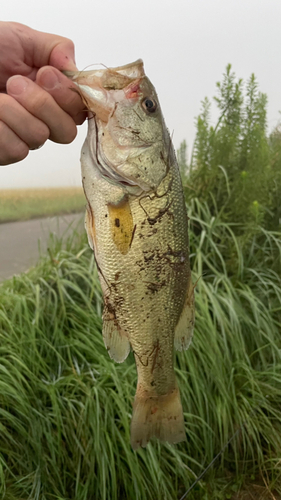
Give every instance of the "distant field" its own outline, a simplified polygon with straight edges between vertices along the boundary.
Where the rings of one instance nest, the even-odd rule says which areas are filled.
[[[85,199],[82,188],[75,187],[71,188],[55,188],[21,189],[0,190],[0,222],[23,220],[39,217],[73,213],[83,211],[85,206]]]

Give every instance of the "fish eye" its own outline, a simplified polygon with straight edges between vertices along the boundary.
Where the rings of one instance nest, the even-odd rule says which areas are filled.
[[[142,102],[142,106],[146,112],[152,113],[156,111],[157,107],[157,102],[154,100],[150,98],[145,98]]]

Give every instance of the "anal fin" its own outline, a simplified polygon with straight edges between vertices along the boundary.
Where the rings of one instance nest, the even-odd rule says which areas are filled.
[[[122,363],[127,357],[130,351],[130,343],[125,333],[121,328],[117,322],[113,308],[108,303],[104,305],[103,320],[103,339],[107,350],[111,358],[118,363]]]
[[[187,350],[190,344],[192,339],[195,319],[195,308],[194,291],[195,285],[192,284],[191,278],[190,281],[184,306],[182,312],[175,330],[174,345],[176,350],[180,351]]]

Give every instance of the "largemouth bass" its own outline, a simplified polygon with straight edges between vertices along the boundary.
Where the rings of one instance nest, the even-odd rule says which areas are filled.
[[[83,185],[87,201],[86,228],[90,245],[94,252],[104,299],[103,322],[103,336],[105,345],[111,358],[119,363],[124,361],[132,348],[137,368],[138,380],[131,425],[131,444],[134,449],[146,445],[152,436],[172,444],[185,440],[185,433],[182,407],[174,370],[174,345],[177,350],[187,349],[191,341],[194,322],[194,289],[191,279],[188,242],[188,221],[179,170],[169,134],[166,128],[155,89],[145,74],[142,60],[121,67],[73,73],[67,73],[77,85],[78,90],[89,112],[88,134],[82,149],[81,158]]]

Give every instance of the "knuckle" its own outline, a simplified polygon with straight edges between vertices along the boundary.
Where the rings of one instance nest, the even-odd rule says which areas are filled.
[[[66,48],[74,53],[75,47],[74,41],[67,37],[64,37],[60,36],[59,39],[59,44],[58,44],[61,48],[63,45],[64,49],[66,47],[68,47]]]
[[[66,134],[65,138],[64,143],[67,144],[71,143],[76,137],[77,133],[77,129],[73,122],[73,126],[70,127],[67,134]]]
[[[48,127],[46,126],[42,126],[40,130],[38,129],[37,128],[36,134],[34,134],[32,142],[29,144],[30,148],[38,148],[38,147],[43,145],[49,138],[50,134],[50,131]]]
[[[76,137],[77,133],[77,129],[75,124],[73,120],[71,118],[71,123],[70,120],[61,127],[60,130],[54,130],[51,134],[50,139],[55,142],[63,144],[68,144],[72,142]]]
[[[14,146],[13,151],[13,163],[18,162],[22,160],[27,157],[29,153],[29,149],[27,145],[24,142],[20,141]]]
[[[76,125],[82,125],[86,119],[86,115],[83,111],[83,113],[80,113],[76,115],[74,120]]]
[[[47,92],[43,91],[39,90],[41,91],[35,93],[33,100],[33,108],[36,109],[36,113],[37,115],[39,114],[47,108],[49,107],[51,98],[49,94]]]
[[[21,144],[14,144],[12,150],[10,149],[1,148],[0,159],[0,165],[4,166],[22,161],[24,159],[28,156],[29,152],[29,150],[28,146],[24,143],[19,143]]]
[[[6,126],[3,121],[2,122],[0,118],[0,138],[1,138],[5,128],[6,128]]]
[[[75,46],[73,41],[70,39],[66,37],[64,39],[67,44],[68,44],[69,48],[70,48],[74,51]]]
[[[10,96],[7,94],[0,94],[0,115],[1,117],[1,113],[5,112],[13,105],[14,101],[14,99]]]
[[[24,159],[29,153],[29,149],[26,143],[25,143],[15,135],[10,135],[13,133],[9,129],[4,122],[0,121],[0,165],[7,165],[18,162]]]

